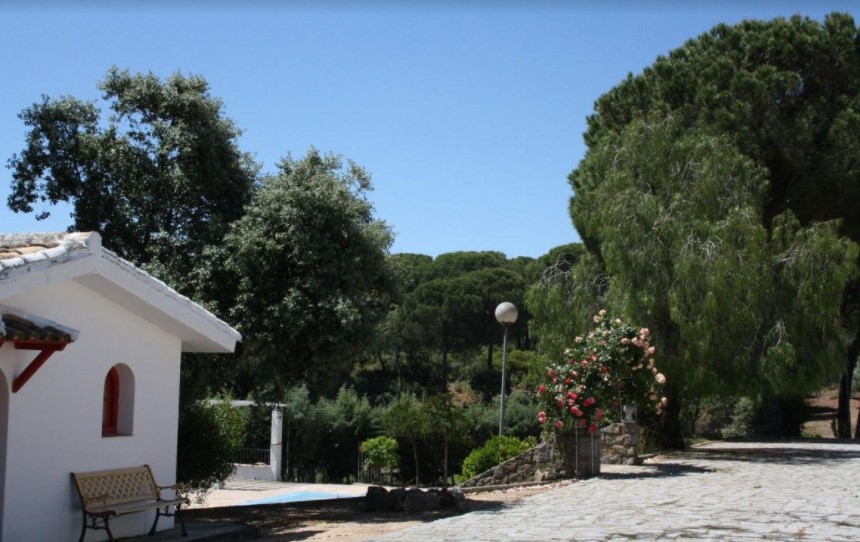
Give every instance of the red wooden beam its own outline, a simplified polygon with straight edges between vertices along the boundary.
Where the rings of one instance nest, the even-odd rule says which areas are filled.
[[[31,363],[26,367],[22,373],[15,378],[12,388],[13,393],[18,392],[48,359],[54,352],[63,350],[68,343],[64,342],[28,341],[15,341],[15,347],[18,349],[37,349],[41,351]]]
[[[51,352],[63,350],[68,343],[61,341],[28,340],[15,340],[14,343],[16,349],[51,351]]]

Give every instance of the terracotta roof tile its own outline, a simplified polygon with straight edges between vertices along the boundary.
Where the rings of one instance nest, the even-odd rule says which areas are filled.
[[[41,261],[56,262],[74,258],[75,253],[87,248],[93,242],[101,242],[97,235],[93,236],[91,232],[76,233],[0,234],[0,273],[6,270]]]

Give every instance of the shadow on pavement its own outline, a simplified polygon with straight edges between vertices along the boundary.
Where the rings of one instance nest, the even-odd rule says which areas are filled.
[[[815,448],[815,441],[804,441],[805,444],[812,444],[812,446],[797,448],[776,445],[753,448],[746,447],[698,448],[675,454],[664,456],[669,462],[674,458],[693,460],[737,461],[743,462],[766,463],[774,463],[790,465],[831,465],[853,460],[860,459],[860,443],[853,443],[839,442],[839,444],[849,444],[856,449],[848,450],[836,450],[828,448]]]
[[[664,463],[644,465],[650,470],[641,470],[634,472],[608,473],[601,473],[600,478],[610,480],[657,478],[709,473],[715,471],[712,469],[690,465],[667,462]]]

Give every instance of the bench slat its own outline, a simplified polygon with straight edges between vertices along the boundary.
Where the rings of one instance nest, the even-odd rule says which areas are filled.
[[[138,502],[134,502],[104,507],[105,506],[97,506],[88,508],[87,511],[93,514],[100,514],[111,513],[114,515],[121,515],[145,511],[168,506],[172,506],[182,504],[187,504],[187,499],[179,499]]]

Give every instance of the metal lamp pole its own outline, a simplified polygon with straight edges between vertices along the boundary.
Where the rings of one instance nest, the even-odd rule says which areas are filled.
[[[503,435],[506,383],[506,359],[508,330],[511,325],[515,323],[518,316],[518,312],[516,306],[509,302],[503,302],[497,306],[495,313],[496,319],[504,327],[503,342],[502,367],[500,401],[499,432],[499,436]]]

